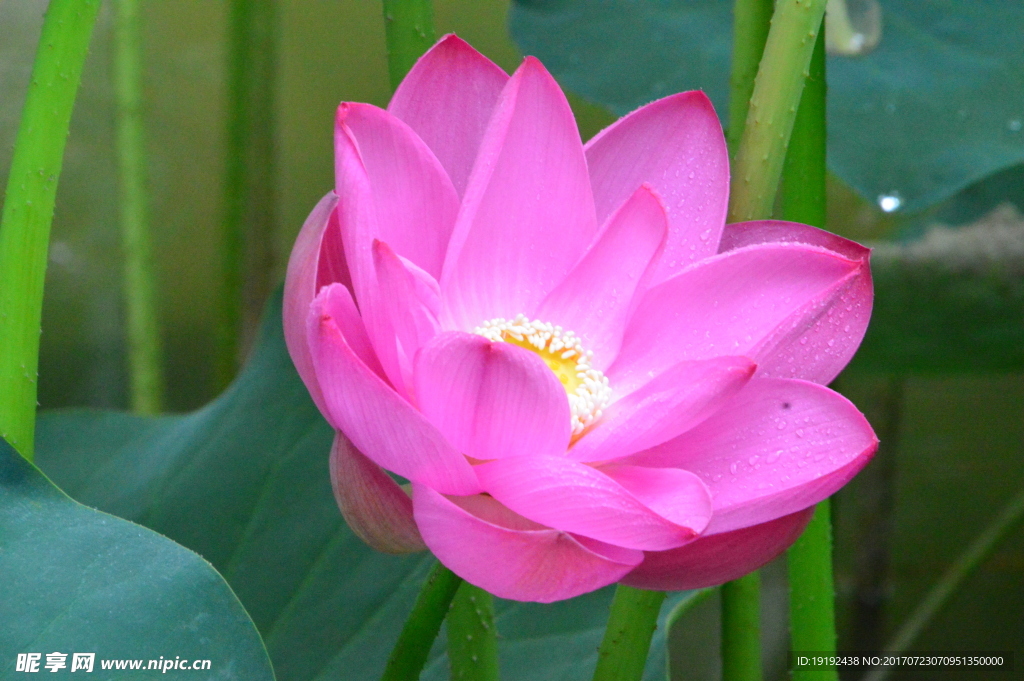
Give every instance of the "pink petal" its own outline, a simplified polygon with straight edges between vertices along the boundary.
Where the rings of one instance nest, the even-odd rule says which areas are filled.
[[[449,332],[440,335],[422,349],[417,359],[415,372],[416,394],[421,411],[458,450],[477,459],[486,460],[515,456],[558,455],[565,453],[571,434],[571,415],[565,390],[553,373],[536,354],[510,343],[492,342],[481,336],[459,332]]]
[[[374,549],[387,553],[398,554],[420,551],[426,548],[413,518],[412,500],[400,486],[378,466],[357,451],[341,433],[337,433],[332,448],[330,462],[331,478],[336,500],[349,528]]]
[[[378,376],[384,378],[385,374],[371,344],[351,294],[343,284],[332,284],[319,290],[321,295],[330,295],[333,319],[344,337],[346,343],[360,361]],[[312,304],[307,309],[307,326],[310,308]],[[327,411],[324,407],[321,411],[326,415]],[[331,289],[329,293],[324,293],[327,288]],[[309,346],[307,340],[307,354]]]
[[[825,385],[831,382],[850,360],[864,337],[872,309],[873,287],[869,263],[870,250],[854,242],[807,225],[780,221],[758,221],[728,225],[723,233],[720,251],[726,251],[762,243],[800,243],[821,247],[863,264],[854,280],[834,302],[827,312],[809,327],[801,325],[791,330],[791,334],[778,342],[774,350],[761,356],[759,362],[762,375],[804,379]]]
[[[394,330],[382,309],[371,247],[375,239],[388,243],[396,252],[437,278],[460,202],[451,183],[434,155],[407,125],[388,113],[371,105],[343,103],[338,109],[335,136],[336,192],[345,199],[338,204],[337,211],[354,292],[370,338],[382,365],[393,384],[401,391],[405,390],[400,359],[395,348]]]
[[[339,207],[346,252],[362,307],[360,280],[361,274],[372,272],[371,243],[376,239],[386,242],[400,255],[410,260],[436,278],[440,276],[442,264],[459,205],[459,199],[445,171],[428,147],[406,124],[383,110],[368,104],[342,103],[337,112],[335,141],[336,193],[345,199]]]
[[[545,298],[536,314],[537,318],[555,324],[572,331],[582,339],[584,347],[594,353],[592,365],[602,372],[617,355],[626,323],[635,301],[634,293],[642,288],[663,245],[667,231],[665,210],[660,200],[646,184],[639,188],[608,219],[595,241],[561,284]]]
[[[325,416],[334,427],[343,432],[356,448],[380,466],[410,480],[427,484],[444,493],[473,494],[481,490],[470,464],[427,420],[360,360],[338,326],[340,285],[333,285],[322,290],[311,306],[307,333],[313,363],[327,409]]]
[[[679,546],[691,540],[705,527],[710,516],[710,499],[703,485],[693,485],[694,479],[683,471],[668,469],[658,472],[666,477],[667,484],[661,486],[647,485],[653,498],[641,498],[609,475],[588,466],[559,457],[538,456],[501,459],[476,466],[476,473],[485,491],[513,511],[535,522],[626,548],[646,550],[662,550]]]
[[[666,591],[694,589],[716,586],[738,578],[763,566],[778,556],[800,536],[813,513],[813,507],[765,523],[724,533],[701,537],[685,546],[663,552],[647,552],[643,563],[620,581],[624,584],[643,589]]]
[[[655,446],[685,432],[712,414],[746,384],[756,369],[756,365],[745,357],[721,357],[708,360],[684,361],[667,370],[637,390],[617,401],[607,408],[598,425],[585,434],[569,451],[569,458],[581,461],[598,461],[618,458]]]
[[[596,234],[596,222],[586,164],[572,111],[555,81],[536,59],[528,57],[505,86],[480,147],[480,153],[470,176],[445,263],[441,286],[452,328],[470,330],[489,319],[533,313],[542,299],[562,281]]]
[[[442,563],[459,576],[501,598],[548,603],[584,594],[617,581],[642,560],[643,553],[584,539],[534,524],[513,514],[486,496],[446,498],[426,486],[413,484],[414,514],[426,544]]]
[[[334,209],[337,203],[337,197],[332,190],[321,199],[307,218],[296,240],[290,256],[286,276],[283,303],[283,325],[286,344],[293,362],[315,403],[323,411],[322,395],[319,386],[316,382],[306,338],[306,321],[310,304],[320,287],[336,281],[351,286],[340,243],[340,234]],[[327,255],[341,256],[336,262]]]
[[[787,379],[756,378],[715,414],[680,437],[625,459],[634,465],[682,467],[699,475],[710,488],[714,503],[714,514],[705,534],[715,534],[758,524],[798,511],[825,499],[845,484],[871,459],[879,443],[865,417],[844,397],[824,387],[809,382]]]
[[[710,492],[698,476],[688,471],[676,469],[658,469],[629,465],[612,464],[600,467],[600,471],[611,478],[653,511],[663,516],[693,527],[706,527],[711,515]]]
[[[380,302],[378,310],[387,320],[387,326],[393,334],[392,338],[399,344],[395,349],[401,372],[401,383],[411,388],[413,359],[420,348],[440,332],[436,316],[439,303],[436,286],[432,287],[425,280],[431,276],[420,269],[418,274],[411,270],[415,265],[405,263],[383,242],[375,241],[373,247],[374,260],[379,287]]]
[[[667,278],[687,265],[715,253],[727,211],[729,178],[728,155],[720,123],[709,100],[702,92],[694,91],[670,96],[647,105],[619,120],[589,141],[586,150],[598,219],[603,220],[643,183],[648,183],[662,198],[667,208],[669,231],[666,247],[652,281],[656,283]]]
[[[792,244],[765,244],[727,252],[702,261],[648,291],[641,300],[627,328],[618,358],[607,373],[614,387],[627,391],[679,361],[726,355],[746,355],[759,364],[762,356],[770,356],[779,340],[790,335],[793,329],[812,327],[860,276],[867,265],[815,246]]]
[[[500,93],[509,78],[503,70],[455,35],[450,34],[444,37],[415,64],[396,91],[388,107],[389,112],[409,125],[431,149],[447,172],[457,192],[462,196],[480,144]]]

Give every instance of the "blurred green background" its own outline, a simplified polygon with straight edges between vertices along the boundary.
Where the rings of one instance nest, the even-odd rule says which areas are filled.
[[[1024,482],[1024,375],[917,374],[891,375],[847,372],[837,385],[870,416],[884,443],[876,461],[838,497],[835,508],[841,647],[884,643],[945,569]],[[167,406],[172,411],[190,411],[214,397],[213,363],[217,234],[224,216],[227,3],[210,0],[153,0],[144,4],[145,88],[152,221],[158,264],[160,318],[166,350]],[[57,200],[44,309],[39,400],[44,409],[74,406],[125,408],[127,399],[115,156],[110,3],[104,3],[75,111]],[[276,106],[278,167],[273,255],[275,279],[281,279],[291,243],[309,209],[332,185],[332,124],[335,106],[344,99],[386,105],[389,94],[380,4],[370,0],[298,0],[280,3]],[[1012,678],[1024,678],[1024,532],[1018,530],[980,567],[913,648],[917,650],[1015,650],[1018,670]],[[45,4],[42,0],[0,0],[0,172],[4,181]],[[495,0],[435,1],[437,33],[456,32],[510,72],[521,58],[506,26],[508,3]],[[860,239],[877,239],[904,230],[920,231],[935,219],[953,220],[965,196],[920,216],[887,215],[835,179],[830,184],[829,230]],[[680,679],[714,678],[717,649],[714,605],[710,602],[680,625],[674,635],[674,675]],[[785,624],[784,562],[766,570],[765,657],[776,678],[784,678]],[[585,139],[614,119],[607,111],[573,97]],[[899,679],[987,678],[957,670],[901,671]],[[1019,168],[1003,184],[1019,196]],[[967,196],[993,191],[989,185],[967,189]]]

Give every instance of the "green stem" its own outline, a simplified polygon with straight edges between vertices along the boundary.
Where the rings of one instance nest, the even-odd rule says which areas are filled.
[[[270,292],[273,261],[272,243],[275,214],[275,186],[276,166],[274,136],[274,105],[277,24],[276,0],[232,0],[230,14],[229,89],[229,115],[226,166],[225,201],[225,220],[221,249],[221,291],[215,364],[215,389],[222,390],[234,377],[245,347],[253,339],[264,303]]]
[[[425,53],[436,41],[431,0],[383,0],[389,74],[392,88],[396,88],[421,55]]]
[[[926,627],[957,592],[962,585],[989,556],[1003,539],[1024,521],[1024,490],[1011,499],[995,518],[945,572],[903,624],[885,649],[885,654],[900,654],[906,652]],[[885,681],[893,671],[894,667],[878,667],[865,677],[863,681]]]
[[[32,460],[37,396],[37,378],[41,313],[50,228],[53,216],[56,191],[73,107],[100,0],[51,0],[47,9],[15,144],[0,225],[0,402],[0,435],[28,459]]]
[[[826,90],[824,32],[819,30],[785,160],[783,176],[782,215],[783,219],[824,227],[826,216]],[[805,532],[788,552],[791,647],[793,651],[813,651],[826,655],[835,651],[836,643],[830,502],[826,500],[819,504]],[[802,679],[838,679],[836,669],[798,668],[792,671],[792,678],[798,681]]]
[[[117,146],[120,181],[120,216],[124,256],[124,295],[127,323],[127,338],[132,410],[138,413],[153,414],[161,412],[163,395],[162,350],[156,300],[156,277],[148,215],[147,172],[143,118],[143,78],[139,0],[118,0],[116,5],[114,78],[117,101]]]
[[[499,674],[496,631],[492,596],[487,592],[464,581],[453,601],[447,620],[448,649],[452,681],[497,681]]]
[[[657,627],[657,621],[666,593],[659,591],[651,591],[620,585],[616,589],[604,638],[600,646],[594,681],[638,681],[643,675],[652,638]]]
[[[722,681],[760,681],[762,677],[760,641],[760,574],[755,571],[741,578],[725,584],[721,587],[722,619],[721,623],[722,633]]]
[[[729,111],[729,127],[727,133],[727,141],[730,151],[735,153],[743,132],[756,76],[767,38],[771,18],[774,6],[774,0],[736,0],[734,7],[732,66],[730,80]]]
[[[824,31],[820,31],[813,52],[806,81],[800,101],[784,163],[783,174],[782,215],[783,219],[825,228],[826,218],[826,101],[825,48]]]
[[[834,615],[834,592],[831,549],[832,537],[830,501],[826,500],[818,504],[813,517],[804,533],[787,554],[790,589],[790,618],[791,650],[796,651],[812,651],[816,654],[828,655],[834,653],[836,646],[836,635]],[[825,681],[838,679],[835,668],[806,668],[792,669],[792,679],[799,681],[803,679]]]
[[[463,580],[438,562],[428,576],[420,592],[387,663],[382,681],[415,681],[419,677],[433,643],[449,610],[453,598]]]
[[[770,216],[781,173],[786,150],[825,7],[825,0],[778,0],[754,87],[743,133],[735,156],[730,195],[729,222],[735,222],[766,218]]]
[[[744,193],[751,188],[749,182],[737,184],[736,180],[740,171],[740,158],[746,158],[758,150],[750,147],[759,140],[752,133],[762,125],[757,107],[764,107],[764,93],[771,83],[768,79],[789,76],[785,72],[779,73],[768,66],[763,58],[769,39],[773,42],[775,53],[782,47],[790,47],[788,31],[780,33],[786,24],[772,15],[776,4],[771,0],[736,0],[734,4],[734,33],[732,71],[730,79],[730,123],[727,142],[734,159],[733,163],[729,221],[736,221],[732,206],[750,200]],[[760,660],[760,578],[756,572],[722,586],[721,595],[722,621],[722,660],[724,681],[758,681],[762,675]],[[770,217],[771,204],[757,217]],[[792,0],[779,0],[779,11],[782,4]]]

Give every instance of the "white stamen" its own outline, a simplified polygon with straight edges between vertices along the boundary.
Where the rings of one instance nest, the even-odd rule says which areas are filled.
[[[495,342],[503,342],[512,339],[530,344],[540,352],[548,352],[550,356],[564,360],[575,358],[574,374],[579,383],[573,392],[567,391],[571,414],[573,436],[578,435],[601,416],[603,410],[611,401],[612,392],[607,377],[590,365],[593,354],[582,347],[580,340],[573,332],[551,324],[527,318],[521,314],[512,319],[498,318],[486,321],[472,331]]]

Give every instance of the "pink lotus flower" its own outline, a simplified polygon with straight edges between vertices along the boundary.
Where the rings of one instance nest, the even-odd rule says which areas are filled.
[[[503,598],[546,602],[572,597],[617,581],[653,589],[696,588],[735,579],[775,557],[798,537],[815,503],[835,492],[864,466],[878,445],[869,424],[849,401],[824,387],[848,362],[865,332],[873,296],[866,248],[805,225],[768,221],[725,226],[729,167],[721,127],[707,98],[698,91],[669,96],[631,113],[582,146],[570,108],[554,80],[537,60],[529,57],[511,77],[455,36],[447,36],[420,60],[396,92],[387,110],[353,102],[339,106],[336,129],[336,189],[316,206],[298,238],[287,272],[284,321],[289,351],[316,404],[338,432],[331,459],[336,498],[352,529],[375,547],[394,553],[429,548],[453,572]],[[411,497],[384,470],[411,481]]]

